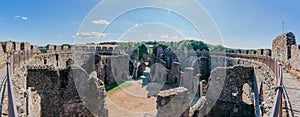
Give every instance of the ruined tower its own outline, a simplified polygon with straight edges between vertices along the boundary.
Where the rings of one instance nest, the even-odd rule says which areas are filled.
[[[272,48],[272,57],[273,57],[281,61],[284,65],[288,65],[289,63],[289,59],[293,58],[292,57],[291,49],[292,45],[294,45],[296,44],[295,35],[291,32],[287,32],[289,33],[285,33],[279,36],[274,40],[273,39]]]

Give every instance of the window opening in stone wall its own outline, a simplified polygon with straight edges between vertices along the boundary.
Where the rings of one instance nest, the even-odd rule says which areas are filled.
[[[287,55],[288,53],[287,57],[289,57],[286,59],[290,59],[291,57],[291,47],[289,45],[287,49]]]

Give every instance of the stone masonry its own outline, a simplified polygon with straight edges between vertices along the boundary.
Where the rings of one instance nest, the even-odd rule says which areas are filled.
[[[200,108],[196,109],[194,106],[192,110],[195,112],[190,112],[190,116],[202,116],[204,115],[213,117],[224,116],[228,117],[231,116],[254,116],[253,82],[254,75],[254,71],[252,67],[245,67],[237,66],[232,68],[217,68],[213,70],[211,75],[209,79],[208,91],[203,100],[202,98],[194,105],[199,105]],[[196,104],[201,103],[203,104]],[[200,106],[203,105],[205,106]]]
[[[28,100],[29,100],[28,106],[30,107],[28,114],[30,116],[34,116],[39,115],[44,117],[49,116],[85,116],[92,117],[93,115],[98,115],[102,112],[97,111],[93,111],[93,114],[91,112],[82,101],[82,97],[83,96],[79,95],[81,90],[77,90],[78,85],[76,82],[78,78],[75,76],[80,76],[80,78],[86,78],[86,80],[91,80],[86,82],[94,82],[93,79],[89,79],[87,75],[80,75],[80,70],[76,69],[69,69],[59,70],[59,71],[45,67],[33,67],[28,69],[27,85],[29,88]],[[105,105],[103,94],[106,92],[100,92],[99,96],[103,99],[98,100],[100,103],[101,108],[98,109],[104,109]],[[105,112],[100,115],[104,117],[106,112],[105,110],[100,110]],[[89,89],[89,84],[86,89]],[[95,100],[94,104],[95,103],[99,104]],[[96,88],[95,91],[99,91]],[[101,88],[100,91],[104,91]],[[94,97],[88,99],[94,99]],[[96,84],[99,82],[95,82]],[[104,86],[101,87],[104,88]],[[100,84],[103,85],[105,84]]]
[[[179,88],[176,88],[159,92],[157,99],[157,117],[187,117],[189,113],[189,104],[190,102],[188,97],[189,97],[188,89],[181,87],[177,87]]]
[[[273,57],[281,61],[283,64],[284,69],[290,69],[288,68],[289,64],[289,60],[292,56],[291,49],[292,45],[294,45],[296,44],[295,35],[293,33],[289,32],[290,33],[286,33],[279,36],[274,40],[273,39],[272,48],[272,57]]]

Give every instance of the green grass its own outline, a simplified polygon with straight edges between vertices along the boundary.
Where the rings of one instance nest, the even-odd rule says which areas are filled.
[[[109,86],[114,88],[108,88],[107,92],[105,93],[109,94],[121,88],[125,88],[131,86],[131,83],[127,82],[125,82],[119,85],[117,84],[113,84],[112,86]]]

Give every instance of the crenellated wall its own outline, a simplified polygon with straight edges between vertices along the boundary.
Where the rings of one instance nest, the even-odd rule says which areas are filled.
[[[94,92],[93,95],[98,93],[100,97],[96,100],[102,99],[103,102],[95,103],[96,99],[92,102],[86,101],[90,103],[90,105],[97,104],[97,109],[103,108],[103,110],[96,110],[91,107],[87,110],[85,105],[79,100],[78,94],[75,94],[76,90],[72,76],[68,75],[65,75],[67,70],[61,70],[67,67],[66,62],[71,59],[74,59],[75,63],[83,68],[85,67],[87,77],[94,77],[97,83],[102,83],[105,79],[109,79],[110,83],[123,80],[127,80],[128,68],[128,64],[121,65],[124,63],[128,63],[128,55],[119,54],[118,51],[114,52],[112,47],[109,47],[106,52],[101,50],[106,47],[86,46],[82,45],[81,47],[75,46],[64,46],[50,45],[45,48],[39,48],[35,45],[31,45],[27,42],[1,42],[0,45],[0,68],[5,69],[8,55],[11,55],[11,61],[13,73],[12,79],[15,98],[18,114],[21,116],[83,116],[83,115],[92,116],[91,113],[100,116],[107,116],[107,112],[104,99],[105,97],[105,92]],[[2,115],[8,115],[7,101],[7,97],[5,97],[2,110]],[[103,81],[100,80],[96,74],[101,74],[101,71],[105,71],[113,75],[103,75]],[[95,70],[97,61],[101,64],[99,72]],[[73,71],[78,71],[75,73],[83,73],[74,69]],[[103,83],[102,90],[105,91]],[[117,72],[115,71],[123,71],[123,73]],[[73,81],[73,85],[65,85],[68,84],[72,84]],[[30,69],[28,72],[27,68]]]
[[[256,89],[258,94],[258,104],[261,116],[269,116],[273,102],[274,92],[274,87],[277,81],[276,76],[276,59],[281,61],[285,69],[295,76],[300,79],[300,45],[296,45],[295,36],[291,33],[286,33],[279,36],[273,41],[272,50],[268,49],[246,50],[237,49],[225,52],[201,52],[197,51],[179,52],[174,52],[179,60],[174,62],[171,57],[165,56],[171,61],[167,61],[166,66],[158,66],[155,69],[151,68],[152,80],[163,83],[166,81],[174,86],[184,86],[189,92],[187,95],[193,94],[200,96],[211,95],[206,93],[207,89],[205,81],[201,81],[209,75],[212,80],[214,75],[210,75],[211,72],[219,67],[243,66],[253,70],[253,83],[248,83],[247,88],[252,90],[246,94],[249,99],[247,103],[251,103],[249,107],[251,111],[255,103],[254,98],[249,98]],[[31,76],[36,76],[33,78],[41,81],[31,82],[32,86],[28,90],[29,97],[28,104],[37,105],[30,108],[30,113],[41,112],[37,110],[50,106],[56,107],[53,105],[39,106],[38,103],[46,103],[43,99],[49,99],[49,97],[41,97],[41,90],[39,93],[36,88],[40,86],[62,86],[63,83],[70,82],[62,80],[63,71],[57,69],[67,68],[67,63],[70,59],[74,61],[76,66],[85,69],[86,77],[96,77],[108,85],[125,81],[129,79],[129,56],[118,51],[114,51],[115,47],[106,46],[82,45],[71,46],[49,45],[45,48],[39,48],[26,42],[21,43],[15,42],[1,42],[0,45],[0,68],[4,68],[7,61],[8,53],[12,53],[13,57],[14,81],[18,83],[14,84],[16,96],[18,99],[18,111],[23,115],[25,110],[21,109],[25,98],[21,98],[24,93],[25,85],[20,85],[26,74],[16,72],[22,69],[26,69],[26,65],[33,65],[32,71],[35,69],[39,72],[32,72]],[[216,108],[212,111],[216,111],[224,108],[228,110],[233,109],[233,112],[239,112],[242,105],[236,107],[234,103],[240,103],[229,99],[231,91],[224,91],[227,93],[222,94]],[[43,76],[44,71],[39,71],[39,66],[46,66],[54,69],[51,73],[56,75],[49,77],[45,77],[45,81],[51,81],[50,84],[43,84],[43,79],[38,79],[38,76]],[[68,113],[72,116],[72,112],[78,113],[76,109],[71,107],[75,105],[83,108],[80,103],[78,106],[78,101],[73,101],[67,104],[63,103],[60,104],[70,107],[66,110],[57,110],[57,112],[64,113]],[[171,98],[173,98],[173,94],[160,97],[158,103],[162,105]],[[241,76],[243,72],[236,68],[235,73],[230,72],[228,78]],[[54,90],[50,88],[49,91],[62,94],[59,88]],[[174,91],[172,92],[179,95],[186,95],[186,91],[181,92]],[[244,90],[244,85],[238,85],[238,90]],[[212,88],[211,79],[207,85]],[[244,93],[237,93],[237,95],[243,97]],[[73,91],[73,89],[65,89],[68,94],[68,90]],[[64,97],[57,97],[54,101]],[[224,88],[232,87],[230,84]],[[170,110],[175,108],[164,108]],[[170,69],[165,69],[165,67],[170,67]],[[234,68],[228,68],[229,71]],[[52,82],[51,79],[58,82]],[[50,95],[53,93],[46,92]],[[77,97],[71,93],[70,95]],[[41,116],[46,114],[41,113]],[[166,113],[159,113],[163,115]],[[232,83],[228,81],[228,84]],[[36,84],[37,82],[42,84]]]

